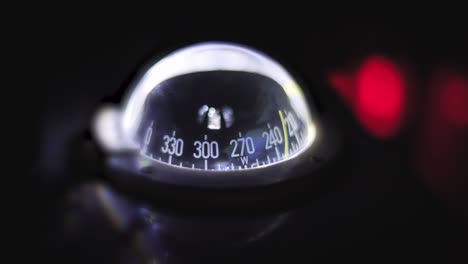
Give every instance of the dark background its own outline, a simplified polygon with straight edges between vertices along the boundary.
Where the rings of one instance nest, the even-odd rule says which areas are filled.
[[[100,233],[106,224],[83,220],[87,234],[70,242],[58,227],[63,217],[65,195],[77,184],[100,176],[86,173],[93,170],[93,165],[74,154],[94,112],[103,100],[115,101],[138,69],[148,58],[187,44],[210,40],[233,41],[252,46],[274,56],[287,64],[310,84],[319,78],[326,80],[327,73],[352,69],[370,54],[382,54],[404,65],[411,77],[411,100],[408,104],[404,124],[397,135],[385,140],[377,138],[359,124],[349,105],[331,88],[319,88],[324,100],[338,116],[345,142],[335,174],[339,174],[335,183],[321,195],[305,202],[284,227],[269,239],[246,250],[216,255],[213,261],[230,261],[242,263],[311,261],[318,257],[377,256],[381,259],[410,256],[418,260],[441,257],[445,263],[457,258],[466,258],[467,239],[466,232],[466,171],[467,127],[457,127],[452,137],[455,143],[444,154],[445,166],[423,170],[436,172],[432,175],[421,172],[415,163],[426,127],[425,119],[431,112],[431,77],[441,67],[447,67],[461,73],[466,79],[468,65],[466,23],[449,12],[450,22],[440,11],[435,15],[403,22],[397,15],[364,17],[358,22],[334,13],[276,16],[183,14],[169,15],[160,10],[155,14],[130,11],[117,14],[111,11],[86,14],[79,8],[65,12],[50,8],[18,6],[7,17],[6,44],[9,86],[17,99],[12,103],[23,110],[10,116],[9,125],[28,132],[24,135],[13,130],[13,135],[21,138],[26,148],[15,148],[14,156],[24,155],[24,149],[32,158],[32,165],[25,165],[22,159],[13,166],[27,170],[12,180],[8,222],[12,234],[7,243],[12,247],[7,258],[18,264],[30,259],[55,261],[98,262],[114,262],[119,251],[111,239]],[[438,164],[436,158],[421,164]],[[443,124],[437,130],[451,129]],[[436,177],[441,177],[445,180],[439,184]]]

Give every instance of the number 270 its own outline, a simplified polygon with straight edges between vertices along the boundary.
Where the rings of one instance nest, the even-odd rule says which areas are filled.
[[[244,149],[246,149],[248,154],[253,154],[255,151],[255,146],[252,138],[251,137],[248,137],[244,138],[232,139],[229,144],[234,146],[231,155],[231,157],[236,157],[243,156],[244,154]]]

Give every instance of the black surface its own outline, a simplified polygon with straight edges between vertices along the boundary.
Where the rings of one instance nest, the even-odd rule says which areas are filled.
[[[324,72],[364,54],[383,52],[402,57],[413,63],[420,78],[426,77],[434,64],[445,63],[466,66],[468,62],[466,36],[462,23],[434,23],[396,24],[392,21],[354,24],[344,19],[328,24],[309,23],[306,19],[285,24],[270,22],[276,20],[251,20],[259,23],[227,23],[215,26],[188,18],[157,21],[151,18],[105,20],[101,16],[91,17],[79,13],[63,14],[31,8],[7,17],[10,27],[7,32],[12,45],[7,47],[13,75],[13,89],[26,109],[26,116],[40,131],[25,135],[33,142],[25,142],[33,156],[33,173],[12,180],[11,209],[7,213],[12,235],[6,243],[13,247],[6,256],[15,263],[36,260],[88,263],[116,262],[116,258],[122,254],[131,259],[135,252],[128,236],[111,228],[105,217],[92,215],[103,210],[85,207],[82,219],[73,218],[78,224],[74,230],[76,236],[67,237],[60,227],[70,220],[65,213],[73,208],[64,197],[80,183],[98,179],[91,154],[80,155],[75,152],[77,146],[93,153],[74,139],[82,137],[96,108],[104,97],[124,87],[137,69],[149,56],[193,41],[212,40],[238,41],[277,56],[298,72],[305,82],[312,82],[319,72]],[[343,164],[336,167],[336,174],[342,178],[318,197],[305,201],[306,205],[294,209],[289,220],[267,239],[241,250],[204,250],[188,253],[194,247],[173,245],[170,250],[183,263],[213,262],[256,263],[294,263],[314,261],[318,257],[347,258],[377,256],[376,261],[396,257],[400,260],[409,256],[419,261],[440,257],[445,264],[456,258],[466,258],[466,228],[457,212],[445,207],[421,181],[409,166],[408,154],[412,139],[410,131],[389,142],[382,142],[371,138],[361,129],[338,97],[330,91],[321,91],[340,116],[342,130],[346,135]],[[416,92],[422,99],[428,92],[421,88]],[[17,168],[29,167],[19,160]],[[127,259],[122,256],[118,260],[125,263]]]

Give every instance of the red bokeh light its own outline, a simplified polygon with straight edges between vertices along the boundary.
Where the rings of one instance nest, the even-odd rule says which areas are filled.
[[[366,127],[374,136],[385,139],[395,135],[398,131],[401,125],[403,117],[405,100],[406,99],[404,79],[402,74],[396,65],[386,58],[378,56],[371,56],[362,65],[357,75],[356,110],[362,125]]]
[[[403,120],[406,107],[407,94],[404,75],[397,65],[387,58],[383,56],[374,55],[365,59],[355,74],[344,72],[336,72],[328,76],[332,86],[343,99],[347,103],[351,106],[354,113],[361,124],[370,133],[375,137],[382,139],[387,139],[392,137],[400,130]]]
[[[440,103],[438,106],[445,119],[452,124],[463,127],[468,126],[468,77],[454,71],[442,70],[438,75],[435,85],[439,87],[440,97]]]
[[[338,72],[331,74],[329,77],[329,81],[331,85],[343,99],[345,102],[352,106],[354,106],[355,91],[355,83],[354,76],[348,73],[344,72]]]
[[[435,194],[444,200],[449,201],[452,206],[459,206],[468,213],[468,209],[466,201],[468,201],[468,168],[467,164],[468,148],[468,140],[466,136],[468,131],[468,91],[467,80],[468,75],[464,75],[455,69],[439,68],[433,74],[429,83],[429,92],[428,103],[425,110],[425,114],[416,157],[416,164],[424,180]]]

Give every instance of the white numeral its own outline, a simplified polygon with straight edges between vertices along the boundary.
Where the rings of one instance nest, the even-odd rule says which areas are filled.
[[[196,151],[197,152],[193,153],[194,158],[201,158],[206,159],[210,158],[215,159],[219,157],[219,146],[217,142],[215,141],[210,141],[212,142],[207,141],[203,141],[203,142],[199,141],[195,141],[194,144],[195,148],[196,146]]]
[[[151,139],[152,133],[153,127],[152,129],[153,123],[152,121],[146,132],[145,138],[144,142],[146,146],[147,145],[149,144]]]
[[[255,146],[252,138],[250,137],[245,137],[247,138],[242,138],[234,139],[230,141],[230,145],[233,145],[233,149],[231,155],[231,157],[236,157],[243,156],[245,152],[245,149],[248,154],[253,154],[255,151]],[[240,146],[240,150],[239,151],[238,146]]]
[[[166,154],[179,156],[180,157],[183,153],[183,147],[184,143],[182,139],[172,136],[164,135],[163,138],[164,144],[161,148],[161,152]]]
[[[273,129],[269,129],[268,132],[266,131],[262,133],[262,137],[265,137],[266,141],[265,148],[266,150],[270,149],[275,146],[279,144],[283,143],[283,139],[280,128],[276,126],[274,126]]]
[[[293,136],[295,135],[298,128],[298,126],[296,120],[294,116],[291,112],[287,112],[286,117],[286,122],[288,129],[289,136]]]

